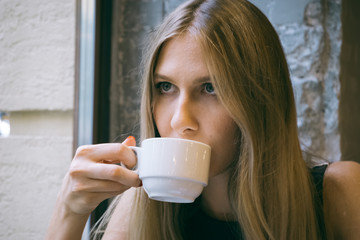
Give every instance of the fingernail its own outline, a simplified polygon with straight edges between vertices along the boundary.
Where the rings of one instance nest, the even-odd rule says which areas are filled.
[[[124,140],[124,144],[126,142],[134,142],[132,143],[136,144],[136,141],[134,136],[129,136]]]
[[[135,142],[135,137],[133,136],[128,136],[125,141],[130,140],[134,140]]]

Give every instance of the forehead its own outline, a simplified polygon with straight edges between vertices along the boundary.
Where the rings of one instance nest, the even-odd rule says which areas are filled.
[[[172,74],[176,74],[181,70],[184,74],[187,73],[208,75],[208,71],[203,52],[199,43],[196,38],[188,34],[184,34],[175,37],[165,42],[160,51],[155,69],[155,73],[165,75]]]

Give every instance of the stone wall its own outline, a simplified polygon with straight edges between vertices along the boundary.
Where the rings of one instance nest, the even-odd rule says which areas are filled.
[[[341,46],[341,9],[340,0],[336,1],[324,1],[318,0],[314,1],[310,1],[305,5],[305,9],[301,9],[304,13],[302,21],[294,21],[282,24],[275,24],[283,45],[287,58],[292,76],[297,105],[299,133],[302,144],[304,150],[330,161],[335,161],[340,160],[341,154],[339,142],[338,109],[340,85],[339,81],[340,63],[339,59]]]
[[[75,29],[75,1],[37,0],[32,1],[12,0],[0,0],[0,112],[8,112],[10,116],[10,125],[11,131],[9,137],[0,137],[0,239],[16,240],[21,239],[43,239],[50,219],[62,179],[69,165],[72,155],[72,141],[74,81]]]

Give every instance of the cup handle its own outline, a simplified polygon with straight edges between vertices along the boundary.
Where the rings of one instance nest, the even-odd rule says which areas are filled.
[[[139,173],[138,166],[138,164],[140,160],[141,153],[141,149],[140,147],[132,146],[128,146],[129,148],[133,150],[133,151],[137,157],[137,163],[132,170],[137,173]]]

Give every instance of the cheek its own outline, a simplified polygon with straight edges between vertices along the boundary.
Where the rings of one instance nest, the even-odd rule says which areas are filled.
[[[227,170],[233,161],[237,161],[239,152],[240,142],[240,131],[236,124],[231,119],[227,118],[225,119],[221,119],[219,126],[219,128],[214,129],[216,136],[214,140],[215,141],[213,145],[212,156],[210,170],[210,177],[214,176]]]
[[[153,118],[155,122],[155,124],[160,135],[161,136],[165,136],[165,132],[170,121],[171,117],[171,111],[170,113],[171,108],[164,106],[164,104],[160,101],[156,101],[154,102],[153,111]]]

